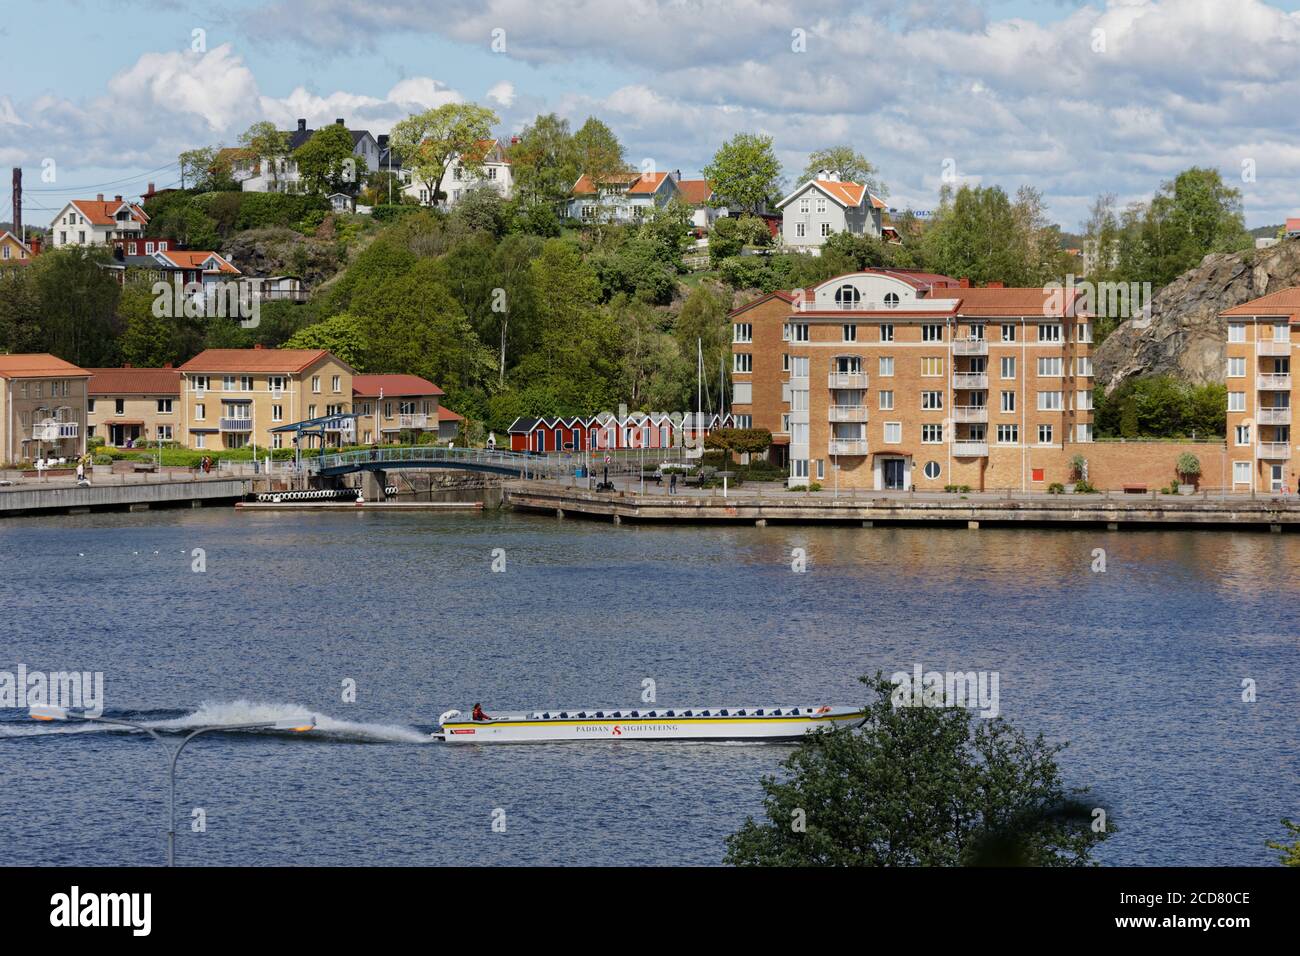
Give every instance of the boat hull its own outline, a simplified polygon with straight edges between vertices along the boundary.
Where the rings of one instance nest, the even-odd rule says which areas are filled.
[[[821,709],[801,708],[804,712],[761,715],[730,713],[724,716],[714,711],[708,716],[657,716],[617,717],[510,715],[484,721],[453,719],[444,721],[437,736],[448,743],[529,743],[611,740],[698,741],[769,741],[796,740],[809,732],[829,729],[863,719],[863,712],[847,707]]]

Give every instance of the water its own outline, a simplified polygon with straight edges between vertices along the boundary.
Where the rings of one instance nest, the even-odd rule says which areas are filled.
[[[183,864],[719,864],[726,835],[762,807],[759,780],[789,753],[788,745],[609,743],[455,748],[427,741],[438,713],[482,700],[488,709],[638,704],[644,678],[655,680],[660,705],[839,703],[860,701],[856,675],[881,669],[998,670],[1002,713],[1029,731],[1071,742],[1061,759],[1069,783],[1091,785],[1122,826],[1098,857],[1114,864],[1268,864],[1275,856],[1264,845],[1300,807],[1296,736],[1300,707],[1300,537],[1289,535],[1128,531],[624,527],[508,514],[248,514],[209,510],[0,521],[0,669],[104,671],[108,714],[175,727],[317,714],[315,733],[230,733],[198,738],[180,757],[177,860]],[[0,709],[0,837],[8,863],[153,864],[163,860],[163,749],[143,736],[72,724],[38,724]],[[790,572],[791,548],[807,549],[809,572]],[[1241,702],[1241,679],[1257,681],[1258,702]],[[1107,573],[1090,572],[1094,548],[1106,549]],[[194,807],[206,812],[206,833],[190,831]],[[206,551],[206,573],[191,571],[193,548]],[[356,703],[341,701],[344,680],[357,681]],[[496,548],[505,549],[506,573],[490,570]],[[504,810],[505,833],[492,831],[495,810]]]

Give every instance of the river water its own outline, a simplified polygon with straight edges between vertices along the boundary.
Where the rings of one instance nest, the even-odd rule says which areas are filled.
[[[997,671],[1001,713],[1029,731],[1071,744],[1060,758],[1069,784],[1090,785],[1121,827],[1098,853],[1106,864],[1269,864],[1282,816],[1300,816],[1300,537],[1266,533],[890,528],[623,527],[511,514],[242,514],[217,509],[0,521],[0,669],[103,671],[107,715],[177,727],[317,714],[314,733],[231,733],[197,738],[181,757],[178,776],[179,864],[719,864],[726,835],[762,807],[759,781],[791,751],[787,745],[609,743],[449,747],[427,739],[442,710],[638,705],[648,677],[661,705],[858,703],[857,675],[881,670]],[[0,710],[0,841],[9,864],[154,864],[163,860],[163,749],[143,735],[74,724],[36,724],[14,709]],[[790,570],[794,548],[808,555],[804,574]],[[1243,703],[1243,679],[1255,682],[1257,700]],[[207,570],[195,572],[193,550],[202,548]]]

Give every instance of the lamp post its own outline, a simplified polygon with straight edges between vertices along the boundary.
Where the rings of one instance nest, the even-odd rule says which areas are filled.
[[[147,733],[169,752],[168,772],[167,867],[175,866],[175,774],[178,758],[189,742],[199,735],[214,731],[269,729],[307,732],[315,728],[315,717],[306,724],[293,720],[282,720],[229,725],[204,726],[192,730],[178,744],[174,744],[146,725],[124,720],[91,715],[81,710],[47,705],[34,705],[29,710],[29,716],[33,719],[43,721],[58,721],[81,720],[125,726]]]

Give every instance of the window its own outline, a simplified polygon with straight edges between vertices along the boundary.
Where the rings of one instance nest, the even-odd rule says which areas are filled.
[[[880,410],[892,410],[894,407],[894,394],[893,390],[878,390],[879,404]]]
[[[884,441],[888,444],[899,444],[902,440],[902,424],[899,422],[884,422]]]
[[[1093,442],[1093,425],[1090,423],[1081,423],[1076,426],[1076,442]]]
[[[208,390],[210,387],[210,378],[207,376],[198,376],[193,379],[193,390],[196,392],[202,392]]]
[[[733,356],[733,372],[742,373],[748,373],[752,372],[752,353],[735,353]]]
[[[844,309],[857,308],[860,303],[861,293],[854,285],[846,283],[836,289],[834,299],[837,307]]]
[[[748,343],[752,342],[752,323],[737,323],[733,325],[733,342],[738,343]]]
[[[240,390],[245,392],[252,391],[253,385],[253,380],[251,376],[240,376]]]
[[[283,447],[283,435],[280,433],[276,433],[272,435],[272,449],[279,449]],[[370,432],[367,432],[367,436],[369,436]]]
[[[161,424],[157,426],[157,439],[164,441],[171,441],[173,436],[172,427],[170,424]]]
[[[884,297],[883,301],[886,308],[894,308],[898,307],[900,300],[898,294],[894,292],[888,292]]]
[[[815,209],[818,214],[825,214],[827,211],[827,199],[820,196],[816,198],[816,205]]]
[[[1227,373],[1228,377],[1244,377],[1246,373],[1245,361],[1245,357],[1229,357]]]
[[[1077,342],[1084,344],[1090,344],[1092,341],[1091,326],[1089,323],[1079,323],[1077,326]]]
[[[283,376],[273,376],[268,379],[268,387],[272,393],[279,393],[283,391],[285,386],[285,380]]]
[[[1089,411],[1093,409],[1093,400],[1092,391],[1085,389],[1080,389],[1077,393],[1077,397],[1076,408],[1081,411]]]
[[[1060,377],[1062,374],[1063,358],[1059,356],[1040,356],[1037,360],[1037,373],[1039,377]]]
[[[842,341],[847,342],[857,342],[857,325],[842,325]]]
[[[927,479],[934,480],[939,478],[941,474],[941,468],[938,462],[931,461],[926,463],[923,469],[923,473]]]
[[[205,418],[205,412],[206,408],[204,403],[197,403],[195,406],[195,419],[202,422]]]
[[[831,224],[828,222],[822,222],[820,225],[820,234],[823,238],[831,236]]]
[[[1016,392],[1005,390],[1000,393],[1001,397],[1001,403],[1000,408],[1003,413],[1014,413],[1016,409]]]
[[[890,342],[894,341],[894,326],[891,324],[882,324],[880,327],[880,341],[885,342]]]
[[[320,394],[320,376],[316,375],[311,377],[311,391],[316,394]]]
[[[790,429],[790,417],[789,413],[782,413],[781,418],[781,432],[789,434]]]
[[[1290,337],[1289,326],[1285,323],[1278,323],[1273,326],[1273,342],[1289,342]]]
[[[308,418],[312,419],[317,417],[316,411],[317,407],[315,404],[309,404],[308,407]]]
[[[1249,461],[1233,461],[1233,484],[1251,484],[1251,466]]]
[[[231,375],[223,376],[223,386],[222,384],[223,391],[233,391],[235,388],[235,377]]]
[[[825,471],[824,467],[825,459],[816,459],[816,476],[819,481],[825,478]]]
[[[788,353],[782,353],[782,371],[788,373],[790,369],[790,357]]]
[[[1228,406],[1227,410],[1231,412],[1245,412],[1245,400],[1246,396],[1244,392],[1228,392]]]
[[[1091,377],[1093,373],[1092,370],[1092,361],[1091,357],[1085,356],[1080,356],[1076,362],[1077,375],[1081,377]]]
[[[125,408],[124,409],[125,403],[124,399],[116,399],[114,403],[115,407],[114,412],[115,415],[120,415],[124,414]]]
[[[1015,445],[1018,441],[1018,426],[1011,424],[999,424],[996,431],[997,443],[1001,445]]]
[[[1062,409],[1062,392],[1058,391],[1040,391],[1038,394],[1038,410],[1043,411],[1058,411]]]
[[[1049,424],[1040,424],[1038,427],[1038,443],[1041,445],[1048,445],[1052,444],[1053,438],[1053,426]]]
[[[943,326],[940,324],[922,324],[922,342],[935,342],[942,341],[943,337]]]
[[[795,236],[798,238],[802,238],[806,236],[806,224],[798,221],[795,225]]]
[[[805,459],[791,459],[791,476],[795,478],[808,478],[808,461]]]
[[[1005,323],[1001,325],[1001,341],[1006,342],[1016,342],[1016,326],[1013,324]]]
[[[791,340],[795,342],[809,342],[809,325],[806,323],[792,323],[790,327],[791,329]]]
[[[283,422],[283,406],[279,404],[274,404],[271,408],[271,416],[273,422]]]
[[[810,198],[805,196],[799,200],[799,213],[809,213],[811,210],[811,203]]]
[[[941,377],[944,373],[944,361],[942,357],[922,357],[921,362],[921,375],[924,377]]]
[[[1038,326],[1038,342],[1061,342],[1061,325],[1058,323],[1040,323]]]
[[[1251,430],[1249,425],[1238,425],[1235,429],[1235,443],[1239,446],[1248,446],[1251,442],[1250,434]]]
[[[161,414],[169,414],[173,412],[173,399],[157,399],[157,412]]]
[[[341,390],[341,377],[337,375],[332,376],[332,381],[331,385],[333,393],[339,393]]]
[[[943,428],[942,424],[923,424],[921,427],[921,440],[923,444],[943,444]]]
[[[943,393],[940,391],[922,391],[921,396],[921,408],[924,410],[938,410],[943,408]]]
[[[194,434],[194,444],[196,449],[202,449],[206,447],[205,443],[206,435],[202,432]]]
[[[894,375],[894,358],[891,356],[881,356],[879,359],[879,375],[883,377],[890,377]]]
[[[92,398],[87,400],[87,410],[89,414],[94,414],[95,410],[95,399]]]
[[[735,418],[735,427],[739,429],[747,429],[752,428],[752,415],[737,415]]]
[[[1228,342],[1233,343],[1246,342],[1245,327],[1244,323],[1234,322],[1228,324]]]

